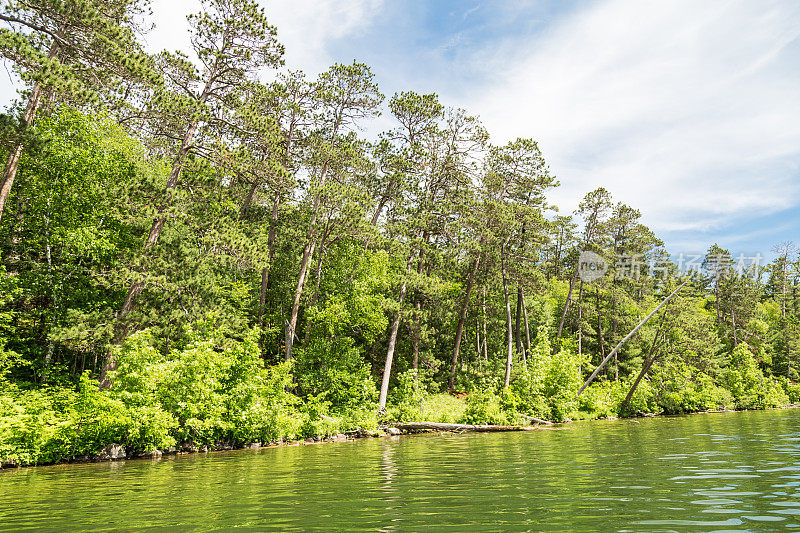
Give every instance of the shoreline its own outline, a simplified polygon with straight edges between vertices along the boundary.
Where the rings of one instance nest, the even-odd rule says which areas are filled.
[[[373,430],[354,430],[327,436],[310,437],[303,439],[265,443],[255,442],[237,446],[225,444],[218,447],[196,446],[189,444],[169,447],[168,449],[121,455],[112,453],[114,447],[123,448],[120,444],[111,443],[94,456],[81,456],[58,462],[26,465],[21,465],[10,463],[0,463],[0,472],[31,468],[88,464],[141,460],[159,461],[165,456],[170,457],[227,452],[233,452],[283,447],[292,447],[322,444],[351,442],[370,439],[395,438],[406,436],[440,434],[458,434],[484,432],[492,432],[492,430],[455,430],[420,428],[406,429],[395,427],[410,424],[432,424],[425,422],[409,422],[392,425],[381,425]],[[786,406],[765,409],[721,410],[709,410],[678,414],[648,413],[625,417],[608,417],[589,419],[568,420],[563,422],[551,422],[547,424],[535,424],[527,426],[518,426],[513,429],[505,429],[504,432],[519,432],[557,430],[564,430],[569,425],[575,422],[589,422],[630,420],[636,422],[638,418],[677,417],[712,414],[774,411],[800,408],[800,404],[791,404]]]

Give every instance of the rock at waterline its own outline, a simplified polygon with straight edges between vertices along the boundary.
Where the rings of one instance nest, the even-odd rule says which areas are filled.
[[[102,460],[120,460],[126,458],[126,453],[125,449],[122,445],[114,443],[109,445],[102,449],[98,456]]]

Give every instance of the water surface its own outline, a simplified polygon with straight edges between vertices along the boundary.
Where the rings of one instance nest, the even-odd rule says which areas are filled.
[[[0,531],[142,531],[199,531],[236,529],[242,531],[408,531],[427,530],[564,531],[780,531],[800,528],[800,409],[574,423],[562,430],[519,433],[400,437],[308,446],[288,447],[110,463],[31,468],[0,472]]]

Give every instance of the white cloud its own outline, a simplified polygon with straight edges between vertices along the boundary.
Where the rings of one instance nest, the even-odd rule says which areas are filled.
[[[337,40],[355,38],[370,25],[373,18],[379,13],[384,0],[274,0],[265,3],[269,22],[278,27],[278,39],[286,48],[286,65],[292,69],[301,69],[308,74],[313,75],[325,70],[333,61],[332,47]]]
[[[186,16],[200,11],[201,5],[199,0],[182,0],[178,2],[166,0],[154,0],[151,5],[153,13],[152,21],[155,25],[154,29],[147,34],[144,39],[144,45],[149,52],[156,53],[163,50],[172,51],[181,51],[187,54],[191,53],[191,47],[188,22]]]
[[[728,225],[733,217],[764,214],[796,205],[800,197],[797,160],[800,153],[800,7],[797,3],[711,2],[676,1],[670,2],[612,0],[575,13],[533,38],[509,41],[479,57],[497,81],[469,106],[479,113],[498,142],[518,136],[535,136],[562,185],[554,200],[570,210],[585,192],[603,184],[614,196],[644,211],[647,221],[659,231],[694,229],[704,231]]]

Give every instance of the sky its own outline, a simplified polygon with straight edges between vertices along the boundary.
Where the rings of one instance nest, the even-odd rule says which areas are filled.
[[[773,245],[787,240],[800,241],[800,1],[672,0],[525,1],[521,0],[261,0],[285,47],[287,67],[315,75],[335,62],[363,61],[371,67],[384,95],[397,91],[436,92],[445,104],[462,108],[480,117],[496,145],[521,137],[535,138],[561,186],[549,195],[562,214],[572,213],[583,194],[602,185],[617,199],[643,211],[643,218],[673,254],[699,252],[716,242],[735,253],[770,255]],[[185,15],[199,9],[199,1],[153,0],[155,29],[145,37],[149,50],[189,50]],[[0,104],[13,99],[14,83],[0,70]],[[392,124],[387,116],[364,126],[368,136]]]

